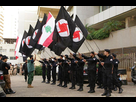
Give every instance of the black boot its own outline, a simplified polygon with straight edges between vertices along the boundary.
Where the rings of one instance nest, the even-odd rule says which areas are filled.
[[[104,89],[104,93],[100,96],[106,96],[107,94],[107,89]]]
[[[111,95],[110,89],[109,91],[108,89],[106,97],[110,97]]]
[[[119,88],[119,92],[120,94],[124,91],[123,90],[122,88]]]
[[[73,86],[68,89],[76,89],[75,86]]]
[[[78,90],[76,91],[83,91],[83,86],[80,86]]]
[[[16,92],[11,89],[9,89],[10,94],[15,94]]]
[[[50,82],[51,81],[47,81],[46,84],[49,84]]]

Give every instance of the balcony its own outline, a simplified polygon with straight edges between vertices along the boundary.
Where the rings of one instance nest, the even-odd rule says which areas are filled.
[[[136,13],[136,6],[114,6],[101,12],[95,15],[90,17],[91,18],[86,19],[86,25],[87,23],[90,27],[91,26],[96,29],[99,29],[103,27],[103,24],[109,20],[114,20],[112,19],[117,20],[124,20],[124,22],[126,17],[134,16],[136,15],[135,11]]]
[[[38,6],[38,10],[37,13],[39,18],[42,19],[44,15],[44,13],[48,15],[48,14],[50,11],[55,18],[56,18],[58,14],[60,7],[61,6]]]

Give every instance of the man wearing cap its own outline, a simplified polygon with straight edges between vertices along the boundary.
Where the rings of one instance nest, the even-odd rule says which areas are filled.
[[[53,58],[51,62],[52,69],[52,73],[53,83],[50,85],[55,85],[56,83],[56,66],[57,68],[56,62],[56,58]]]
[[[70,70],[69,73],[70,71],[72,85],[69,89],[75,89],[76,79],[77,65],[77,63],[75,63],[76,58],[76,54],[74,54],[70,53],[70,54],[72,57],[73,58],[68,58],[71,62]]]
[[[105,55],[103,55],[96,53],[94,54],[97,55],[105,60],[103,61],[105,62],[101,62],[102,67],[103,65],[104,71],[103,76],[103,80],[104,94],[103,92],[102,96],[106,96],[107,97],[111,96],[111,80],[112,74],[113,62],[113,58],[110,54],[110,50],[109,49],[105,49],[104,54]]]
[[[2,58],[3,63],[2,61],[1,66],[1,68],[3,72],[4,79],[5,83],[4,90],[6,94],[14,94],[15,93],[11,88],[11,83],[10,76],[8,72],[8,71],[10,68],[10,66],[6,63],[8,58],[8,57],[4,55]]]
[[[61,88],[62,84],[62,78],[63,80],[62,73],[63,75],[62,70],[62,64],[63,60],[63,56],[62,54],[58,60],[58,63],[59,67],[58,65],[59,71],[59,75],[58,75],[60,82],[57,86],[60,86]]]
[[[116,91],[118,86],[119,89],[119,93],[122,93],[123,89],[122,89],[120,84],[117,79],[118,65],[120,63],[118,59],[116,59],[116,54],[112,53],[113,59],[113,63],[114,65],[112,75],[113,73],[113,83],[114,91]],[[115,87],[114,88],[114,86],[115,86]]]
[[[88,64],[88,77],[90,88],[91,89],[87,92],[90,93],[94,93],[95,91],[95,85],[96,71],[96,65],[98,61],[98,60],[95,56],[94,52],[91,52],[90,57],[88,57],[82,54],[82,58],[83,56],[85,60],[84,59],[85,63],[87,60]]]

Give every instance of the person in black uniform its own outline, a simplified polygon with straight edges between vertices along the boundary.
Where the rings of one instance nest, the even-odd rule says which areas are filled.
[[[42,64],[42,76],[43,80],[42,83],[45,83],[46,75],[46,58],[44,59],[40,59],[43,61],[37,60],[38,61]]]
[[[47,80],[46,84],[49,84],[50,83],[51,73],[51,58],[48,59],[50,60],[43,61],[46,63],[47,67]]]
[[[90,57],[88,57],[82,54],[82,58],[83,56],[86,60],[83,61],[87,62],[86,61],[88,62],[88,77],[90,88],[91,89],[87,92],[90,93],[94,93],[95,91],[95,86],[96,72],[96,65],[98,61],[98,60],[95,56],[94,52],[91,52]]]
[[[57,86],[63,87],[62,86],[62,64],[63,60],[63,56],[62,54],[58,60],[58,62],[59,68],[58,66],[59,70],[59,75],[58,75],[60,82]]]
[[[71,61],[70,72],[72,85],[69,89],[75,89],[76,79],[76,75],[77,63],[76,65],[75,60],[76,54],[74,54],[70,53],[70,56],[71,54],[72,58],[67,58]]]
[[[77,68],[77,73],[78,71],[77,75],[78,77],[79,89],[76,91],[83,91],[83,79],[84,81],[83,76],[83,70],[85,62],[85,60],[83,60],[82,56],[79,52],[79,58],[76,57],[77,60],[74,62],[77,63],[78,67]]]
[[[112,74],[113,74],[113,88],[115,85],[115,89],[114,89],[116,92],[118,86],[119,89],[119,93],[122,93],[123,89],[122,89],[120,84],[118,80],[117,79],[118,65],[120,63],[118,59],[116,59],[116,54],[112,53],[113,61],[114,66]]]
[[[62,63],[62,76],[64,83],[64,85],[62,87],[66,88],[67,86],[69,74],[68,73],[70,66],[69,67],[70,62],[68,60],[68,55],[63,56],[65,57],[65,59]]]
[[[25,78],[25,82],[27,82],[27,77],[28,73],[27,66],[27,61],[26,59],[24,65],[23,63],[23,68],[22,68]]]
[[[53,58],[51,62],[52,68],[52,73],[53,83],[50,85],[55,85],[56,83],[56,66],[57,68],[56,63],[56,58],[54,58],[54,60]]]
[[[96,88],[100,88],[103,89],[103,69],[104,71],[103,67],[100,62],[97,62],[98,66],[98,87]],[[103,58],[99,58],[99,59],[102,63],[104,60]],[[103,54],[102,55],[103,57]]]
[[[103,55],[96,53],[94,54],[97,55],[105,60],[103,61],[105,62],[101,62],[102,67],[103,65],[104,70],[103,79],[104,93],[101,95],[103,96],[107,95],[105,96],[107,97],[111,96],[111,80],[112,74],[113,62],[113,58],[110,54],[110,50],[109,49],[105,49],[104,54],[105,55]]]

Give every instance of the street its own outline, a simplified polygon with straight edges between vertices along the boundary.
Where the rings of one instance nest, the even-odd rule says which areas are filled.
[[[84,84],[84,91],[80,92],[76,90],[80,87],[78,86],[76,86],[76,89],[72,90],[68,88],[71,86],[71,83],[69,83],[67,88],[60,87],[56,86],[58,85],[58,80],[56,84],[57,85],[53,85],[42,83],[41,84],[42,78],[41,76],[34,76],[34,80],[32,86],[34,86],[34,88],[27,88],[27,82],[25,82],[24,77],[25,76],[17,75],[15,76],[11,76],[11,86],[14,91],[16,91],[16,93],[14,94],[8,94],[7,97],[104,97],[100,95],[102,94],[104,90],[102,89],[97,89],[97,87],[96,85],[95,92],[96,93],[87,93],[89,89],[88,87],[85,87],[89,84]],[[122,94],[118,94],[118,91],[112,91],[111,97],[136,97],[136,85],[133,85],[133,83],[128,83],[128,85],[124,85],[122,86],[123,90],[124,90]]]

